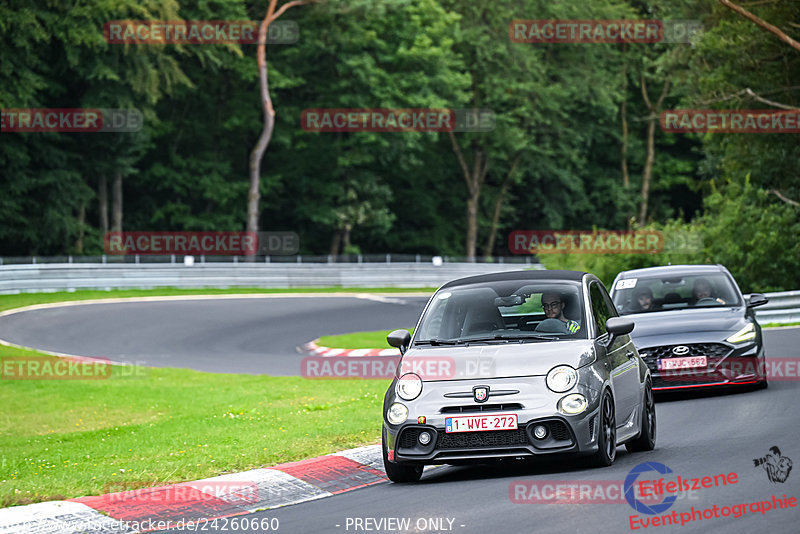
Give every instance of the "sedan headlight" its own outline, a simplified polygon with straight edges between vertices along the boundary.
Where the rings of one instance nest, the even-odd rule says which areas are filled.
[[[746,326],[731,336],[725,340],[731,343],[740,343],[754,339],[756,336],[756,332],[755,327],[753,323],[748,323]]]
[[[546,384],[549,389],[557,393],[565,392],[574,387],[577,382],[577,372],[572,367],[565,365],[555,367],[548,372],[546,379]]]
[[[567,395],[560,400],[558,404],[558,410],[562,413],[570,415],[578,414],[584,411],[588,404],[587,400],[583,394],[575,394]]]
[[[400,403],[393,403],[390,407],[387,412],[387,418],[388,422],[394,425],[400,424],[406,420],[409,412],[407,407]]]
[[[423,387],[421,378],[416,373],[406,373],[400,377],[396,384],[396,392],[398,396],[407,401],[413,400],[419,396]]]

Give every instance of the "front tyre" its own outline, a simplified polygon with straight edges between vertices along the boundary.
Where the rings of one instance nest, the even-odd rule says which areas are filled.
[[[639,437],[632,441],[625,444],[626,448],[629,452],[640,452],[653,450],[655,448],[656,436],[656,417],[654,397],[652,389],[652,385],[649,380],[646,384],[645,395],[642,410],[642,416],[641,429]]]
[[[610,466],[614,463],[616,452],[616,425],[613,399],[611,395],[608,391],[604,391],[600,402],[598,447],[598,451],[589,458],[591,465],[598,467],[606,467]]]
[[[385,429],[382,434],[382,452],[384,468],[387,476],[390,481],[397,483],[403,483],[416,482],[420,480],[423,470],[423,465],[404,465],[391,462],[388,459],[385,431]]]

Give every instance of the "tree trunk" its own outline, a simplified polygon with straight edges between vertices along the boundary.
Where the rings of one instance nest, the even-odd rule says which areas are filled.
[[[276,11],[277,0],[270,0],[267,12],[259,27],[259,37],[257,51],[257,64],[259,73],[260,91],[264,122],[264,127],[255,146],[250,155],[249,174],[250,183],[248,195],[247,216],[247,232],[257,232],[259,227],[260,178],[261,162],[271,139],[275,120],[275,114],[269,90],[266,57],[266,47],[269,25],[291,7],[305,4],[320,0],[293,0],[284,4]]]
[[[99,214],[99,223],[102,237],[104,238],[109,229],[108,209],[107,179],[105,173],[99,177],[98,190]]]
[[[336,229],[332,236],[331,245],[329,254],[334,257],[338,255],[340,247],[342,233],[340,229]]]
[[[517,155],[508,174],[506,176],[495,201],[492,219],[489,233],[484,250],[484,257],[488,259],[492,254],[496,237],[497,230],[499,223],[500,216],[507,191],[510,185],[511,179],[519,163],[520,156]]]
[[[116,171],[114,175],[112,186],[112,231],[121,232],[123,227],[122,225],[123,219],[123,203],[122,180],[122,175],[120,171]]]
[[[467,216],[467,225],[465,249],[467,258],[467,261],[473,262],[475,259],[476,251],[478,216],[478,205],[480,194],[479,190],[477,193],[471,193],[467,200],[466,212]]]
[[[647,140],[647,151],[645,164],[642,176],[641,199],[639,217],[639,226],[645,226],[648,207],[650,185],[655,154],[654,153],[655,121],[653,118],[648,121]]]
[[[654,141],[655,135],[655,125],[663,102],[669,90],[670,83],[668,77],[664,82],[662,91],[655,105],[651,103],[647,90],[644,72],[641,76],[641,88],[643,99],[649,111],[647,138],[647,154],[642,176],[641,200],[639,214],[639,225],[643,227],[646,223],[650,189],[652,176],[652,168],[654,163],[655,155]]]
[[[627,162],[628,138],[627,107],[627,63],[623,67],[623,99],[621,105],[622,140],[621,147],[621,171],[623,180],[623,184],[626,189],[630,186]]]
[[[475,153],[472,171],[469,170],[461,149],[452,131],[448,132],[452,144],[453,150],[457,157],[464,178],[467,185],[468,195],[466,210],[467,224],[465,243],[465,250],[467,261],[474,262],[476,253],[478,221],[478,208],[482,185],[488,170],[488,157],[484,157],[484,151],[480,146],[475,147]]]
[[[82,254],[84,249],[84,237],[85,231],[86,211],[86,207],[85,203],[81,203],[78,216],[78,237],[75,243],[75,248],[76,254]]]

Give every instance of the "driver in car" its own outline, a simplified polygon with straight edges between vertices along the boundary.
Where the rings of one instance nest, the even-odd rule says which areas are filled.
[[[542,294],[542,305],[546,318],[537,326],[536,331],[545,332],[557,332],[573,334],[580,329],[580,324],[576,321],[568,319],[564,314],[564,310],[566,306],[560,294],[555,292],[546,292]]]
[[[713,296],[711,283],[706,278],[700,278],[695,281],[693,290],[694,304],[698,304],[701,300],[706,299],[714,300],[720,304],[727,304],[723,299]]]

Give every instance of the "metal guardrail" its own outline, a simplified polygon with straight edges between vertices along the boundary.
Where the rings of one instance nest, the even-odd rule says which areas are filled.
[[[784,324],[795,322],[800,322],[800,291],[787,291],[789,292],[765,293],[770,302],[755,309],[757,321],[761,324],[775,323]]]
[[[364,261],[353,263],[326,263],[326,256],[315,257],[319,263],[311,263],[307,257],[301,262],[273,262],[267,263],[263,257],[259,263],[244,260],[233,262],[208,261],[186,265],[168,257],[160,259],[161,263],[16,263],[0,265],[0,294],[83,290],[146,289],[165,287],[188,288],[218,288],[241,287],[275,288],[322,287],[340,286],[346,288],[373,287],[437,287],[450,280],[458,278],[494,272],[524,269],[542,269],[543,265],[536,263],[518,263],[467,263],[443,262],[437,265],[427,261],[410,261],[390,263],[373,261]],[[800,321],[800,291],[766,293],[769,303],[755,309],[757,320],[762,324],[772,323],[785,324]]]
[[[437,287],[452,279],[494,272],[517,270],[527,268],[542,269],[540,264],[443,263],[439,265],[428,263],[268,263],[241,262],[237,263],[195,263],[191,265],[163,263],[133,264],[95,264],[61,263],[0,265],[0,294],[35,292],[70,291],[88,289],[110,290],[115,289],[146,289],[162,287],[191,288],[218,288],[241,287],[275,288],[322,287],[340,286],[347,288],[370,287]]]

